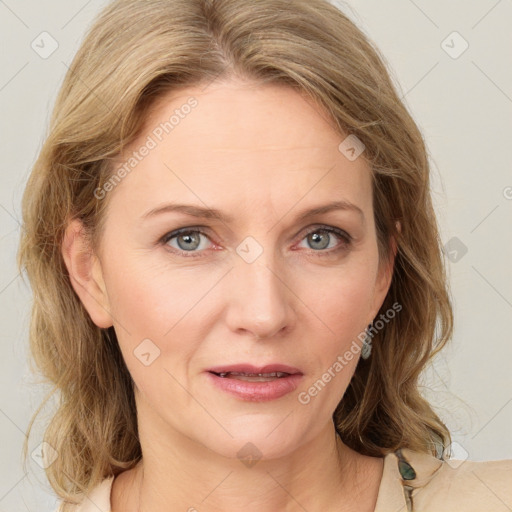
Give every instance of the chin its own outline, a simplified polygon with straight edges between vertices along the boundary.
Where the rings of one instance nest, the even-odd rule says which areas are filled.
[[[207,446],[212,450],[224,457],[234,460],[243,464],[249,468],[257,464],[259,461],[282,458],[292,453],[297,446],[293,440],[289,438],[285,439],[277,438],[273,440],[269,440],[264,433],[258,437],[245,435],[234,439],[227,443],[225,441],[222,446]]]
[[[283,419],[286,415],[281,414],[277,415],[248,415],[223,424],[227,430],[233,437],[223,431],[204,440],[203,444],[213,451],[224,457],[232,459],[238,459],[242,462],[263,459],[277,459],[289,455],[302,444],[306,441],[307,428],[304,432],[296,430],[297,425],[291,430],[291,422]],[[246,466],[251,467],[250,461]]]

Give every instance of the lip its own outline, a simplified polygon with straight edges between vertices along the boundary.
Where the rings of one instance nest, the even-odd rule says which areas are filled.
[[[252,373],[263,373],[282,372],[292,374],[298,374],[302,375],[302,372],[297,368],[287,365],[278,363],[274,364],[270,364],[259,367],[246,363],[239,364],[218,366],[207,369],[206,371],[216,373],[229,372]]]
[[[282,397],[290,393],[296,389],[303,378],[303,374],[296,368],[288,365],[280,364],[271,364],[259,367],[249,364],[237,364],[213,367],[206,371],[207,378],[215,387],[244,401],[257,402],[262,402],[274,400]],[[263,373],[284,372],[290,374],[284,377],[277,378],[271,381],[253,382],[231,378],[224,378],[215,374],[224,372],[255,373]]]

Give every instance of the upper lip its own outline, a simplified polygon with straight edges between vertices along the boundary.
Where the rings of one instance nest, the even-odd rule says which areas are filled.
[[[223,365],[210,368],[207,371],[214,373],[222,373],[233,372],[244,373],[259,374],[279,372],[291,374],[303,374],[300,370],[294,367],[287,365],[278,363],[274,364],[267,364],[267,365],[258,367],[250,364],[242,363],[241,364]]]

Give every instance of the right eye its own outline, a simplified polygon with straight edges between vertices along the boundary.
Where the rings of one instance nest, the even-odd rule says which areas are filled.
[[[187,228],[183,228],[166,234],[162,239],[162,243],[173,250],[173,251],[186,257],[190,257],[186,253],[203,252],[199,250],[201,246],[201,237],[204,237],[209,240],[208,236],[202,231],[198,229]],[[172,245],[170,241],[175,241],[176,245]],[[206,247],[202,247],[203,250]]]

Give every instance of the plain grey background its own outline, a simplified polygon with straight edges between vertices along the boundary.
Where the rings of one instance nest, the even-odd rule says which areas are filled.
[[[425,136],[432,162],[432,190],[446,250],[455,315],[454,341],[424,374],[424,392],[452,432],[457,458],[479,460],[512,458],[512,338],[510,331],[512,316],[512,175],[509,158],[512,130],[512,99],[511,42],[512,2],[505,0],[453,1],[427,0],[354,0],[338,4],[380,48],[405,101]],[[0,0],[1,57],[0,68],[1,139],[0,236],[0,302],[1,342],[4,356],[0,359],[0,512],[53,511],[56,501],[42,468],[29,457],[29,473],[23,471],[20,452],[29,420],[47,390],[41,386],[27,363],[28,329],[31,295],[29,286],[17,272],[15,257],[19,238],[20,200],[26,179],[44,139],[57,90],[90,22],[107,2],[102,0],[57,0],[38,2],[31,0]],[[53,410],[47,406],[37,421],[30,442],[30,452],[42,442],[42,428]]]

